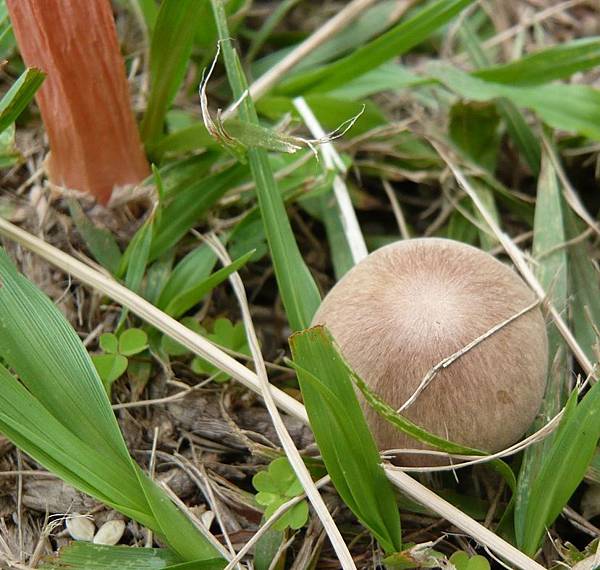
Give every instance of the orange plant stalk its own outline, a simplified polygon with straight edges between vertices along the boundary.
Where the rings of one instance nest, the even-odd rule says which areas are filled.
[[[109,0],[6,0],[21,55],[28,66],[35,66],[47,73],[47,78],[36,96],[50,143],[49,175],[52,182],[58,185],[91,193],[102,203],[107,203],[114,187],[138,183],[148,175],[149,169],[130,104],[127,80]]]

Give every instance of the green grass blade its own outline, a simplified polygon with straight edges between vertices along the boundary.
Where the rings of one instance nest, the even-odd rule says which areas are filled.
[[[71,217],[88,248],[96,260],[112,274],[115,275],[118,273],[121,261],[121,252],[114,236],[109,230],[97,227],[88,217],[83,210],[79,202],[73,199],[69,199],[68,204]]]
[[[38,69],[34,68],[28,68],[20,76],[0,101],[0,133],[10,126],[24,110],[32,99],[44,80],[46,75]]]
[[[59,558],[46,560],[40,568],[44,570],[82,569],[97,570],[112,570],[119,568],[126,570],[161,570],[166,568],[170,565],[178,562],[177,556],[167,549],[147,548],[137,548],[122,546],[101,546],[77,540],[61,550]]]
[[[200,217],[211,207],[230,189],[238,183],[242,181],[247,172],[247,168],[242,165],[236,165],[220,173],[203,177],[197,175],[193,181],[184,179],[171,190],[166,192],[168,198],[174,197],[162,210],[161,219],[154,224],[154,234],[150,251],[149,261],[154,260],[175,245],[197,222]]]
[[[536,479],[532,483],[523,531],[523,536],[518,545],[525,553],[531,556],[535,554],[546,531],[560,513],[571,496],[583,479],[587,468],[594,455],[600,434],[600,383],[596,383],[589,391],[573,411],[564,418]]]
[[[578,39],[537,51],[507,64],[490,67],[474,72],[475,76],[487,81],[516,85],[538,85],[561,79],[565,79],[576,73],[589,70],[600,64],[600,37],[590,37]]]
[[[571,305],[573,327],[576,339],[591,362],[597,362],[600,354],[600,341],[594,329],[600,322],[600,288],[598,271],[592,260],[591,250],[588,243],[577,240],[568,245],[569,261],[570,293],[572,298]],[[563,209],[567,240],[574,240],[579,237],[586,228],[565,203]]]
[[[255,250],[252,250],[234,261],[230,264],[220,269],[205,279],[196,284],[192,287],[183,291],[179,294],[171,299],[164,309],[165,312],[175,318],[178,318],[199,302],[211,291],[217,286],[228,278],[233,272],[237,271],[245,265],[251,258]]]
[[[208,245],[202,244],[189,253],[176,265],[162,291],[156,304],[159,308],[163,309],[176,297],[183,291],[190,289],[198,283],[209,277],[217,261],[216,255]]]
[[[595,139],[600,139],[600,91],[584,85],[549,84],[532,87],[518,87],[485,81],[447,65],[435,63],[427,67],[428,73],[462,97],[477,101],[487,101],[505,97],[518,106],[532,109],[544,121],[551,127],[579,133]],[[565,100],[570,103],[565,106]]]
[[[466,7],[471,4],[474,0],[438,0],[421,9],[411,18],[397,25],[374,40],[360,47],[349,55],[331,64],[282,84],[279,91],[286,94],[291,95],[313,92],[326,92],[338,88],[342,85],[378,67],[387,61],[406,52],[423,41],[438,29],[446,24]]]
[[[200,23],[196,17],[200,6],[205,0],[163,0],[158,13],[153,31],[150,49],[150,65],[151,83],[149,99],[144,117],[141,126],[141,135],[145,144],[151,144],[161,136],[166,113],[184,76],[192,50],[195,30]]]
[[[393,491],[381,467],[378,451],[358,403],[346,366],[332,343],[331,338],[323,327],[315,327],[293,335],[289,340],[311,426],[329,474],[341,497],[357,516],[375,535],[387,553],[401,551],[400,519]]]
[[[103,387],[89,356],[78,336],[52,302],[33,285],[17,272],[5,253],[0,251],[0,278],[3,285],[0,289],[0,351],[4,359],[17,373],[30,392],[44,404],[54,417],[60,418],[64,425],[90,446],[128,459],[129,455]]]
[[[506,99],[499,99],[496,103],[497,107],[505,122],[510,135],[535,176],[539,173],[541,154],[540,144],[536,136],[528,125],[524,116],[514,103]],[[460,31],[460,35],[464,42],[470,57],[477,67],[485,67],[490,65],[490,60],[481,45],[481,40],[474,34],[468,21],[464,21]],[[480,75],[479,71],[473,75]]]
[[[89,356],[75,332],[54,304],[20,274],[2,250],[0,259],[0,357],[16,371],[22,384],[0,367],[0,430],[37,460],[69,483],[162,534],[183,560],[213,559],[219,553],[195,528],[189,520],[152,481],[147,478],[130,456],[103,387]]]
[[[535,268],[536,276],[546,291],[551,292],[550,300],[561,314],[565,311],[567,304],[567,253],[563,246],[566,240],[562,209],[561,189],[557,175],[548,156],[544,155],[538,184],[534,226],[533,254],[537,261]],[[540,428],[559,412],[565,402],[568,374],[565,345],[560,334],[552,322],[548,329],[549,351],[549,379],[541,409],[532,431]],[[525,450],[519,474],[514,516],[516,537],[520,543],[524,538],[530,489],[549,450],[551,439],[531,446]]]
[[[251,148],[248,152],[248,159],[256,187],[257,196],[276,277],[282,299],[290,325],[295,330],[307,328],[320,302],[320,296],[315,283],[300,253],[280,194],[265,149]],[[231,44],[222,0],[211,0],[220,38],[228,77],[235,100],[240,99],[248,86],[238,58]],[[258,126],[258,120],[254,106],[250,98],[246,96],[238,108],[241,120]]]

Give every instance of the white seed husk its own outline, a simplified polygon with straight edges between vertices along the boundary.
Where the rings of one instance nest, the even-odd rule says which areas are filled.
[[[77,514],[73,514],[66,519],[66,527],[69,534],[74,540],[81,541],[93,541],[95,530],[94,522],[89,518],[83,515]]]
[[[93,543],[101,545],[112,546],[118,544],[122,537],[126,526],[123,520],[116,519],[108,521],[101,526],[93,539]]]

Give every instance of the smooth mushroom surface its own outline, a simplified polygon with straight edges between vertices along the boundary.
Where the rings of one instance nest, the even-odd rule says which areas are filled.
[[[327,295],[312,322],[327,326],[346,360],[374,391],[395,409],[400,408],[411,396],[431,368],[478,337],[533,303],[536,297],[514,270],[487,253],[462,243],[439,238],[424,238],[396,242],[372,253],[346,274]],[[533,422],[542,400],[546,382],[548,354],[546,326],[540,307],[536,307],[513,321],[474,347],[436,375],[430,384],[402,414],[428,431],[456,442],[491,452],[500,450],[516,442]],[[380,449],[422,449],[427,447],[405,435],[382,418],[358,395]],[[394,462],[405,465],[436,465],[441,461],[430,456],[399,454]]]

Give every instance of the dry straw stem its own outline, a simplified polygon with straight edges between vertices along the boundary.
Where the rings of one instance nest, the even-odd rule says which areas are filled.
[[[262,76],[249,86],[248,92],[251,98],[256,100],[268,91],[291,69],[315,49],[333,36],[358,17],[377,0],[353,0],[335,16],[329,20]],[[229,118],[236,112],[235,104],[228,107],[222,116],[223,121]]]
[[[444,148],[436,141],[429,139],[432,145],[450,169],[459,185],[464,190],[478,210],[485,221],[505,250],[525,280],[547,309],[560,333],[587,376],[594,380],[596,375],[595,366],[587,357],[558,311],[547,298],[546,292],[528,265],[524,254],[514,242],[498,225],[491,214],[482,202],[462,171],[452,160]]]
[[[390,203],[399,228],[400,233],[403,239],[410,239],[410,232],[403,212],[401,206],[392,186],[388,180],[382,179],[382,184]]]
[[[333,182],[334,194],[340,210],[342,227],[355,265],[368,255],[366,244],[361,230],[345,183],[340,175],[336,173]],[[326,169],[330,171],[345,171],[345,166],[339,155],[312,111],[303,97],[294,98],[294,105],[314,137],[320,141],[320,149]]]
[[[151,325],[227,373],[252,391],[261,394],[261,388],[257,375],[235,360],[204,338],[183,325],[122,285],[2,218],[0,218],[0,233],[41,257],[88,286],[111,298]],[[392,482],[403,492],[412,497],[462,530],[470,534],[474,539],[490,548],[505,560],[524,570],[540,570],[544,568],[525,555],[509,543],[503,540],[404,473],[397,473],[386,467],[386,473]],[[273,397],[279,407],[308,425],[308,416],[302,404],[274,386],[268,386]]]
[[[248,342],[256,370],[260,391],[279,439],[290,463],[305,492],[323,525],[334,549],[343,568],[351,570],[356,568],[352,557],[342,537],[340,532],[324,502],[301,456],[284,424],[270,389],[270,385],[265,364],[253,323],[243,283],[237,270],[230,275],[229,279],[239,304]],[[205,240],[219,258],[224,266],[230,265],[232,261],[220,241],[213,235],[209,235]]]

